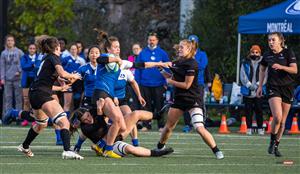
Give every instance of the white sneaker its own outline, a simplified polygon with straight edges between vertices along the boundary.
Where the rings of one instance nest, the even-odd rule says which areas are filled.
[[[258,135],[264,135],[264,130],[262,129],[258,129]]]
[[[221,152],[223,151],[219,151],[215,153],[216,158],[219,159],[223,159],[224,157],[223,153]]]
[[[23,148],[23,146],[21,143],[17,148],[17,150],[24,153],[25,155],[25,156],[29,157],[33,157],[34,155],[29,147],[28,149]]]
[[[247,129],[247,133],[245,134],[249,135],[252,135],[252,129]]]
[[[81,156],[80,155],[75,153],[76,152],[70,151],[63,151],[62,155],[62,159],[71,159],[82,160],[85,158]]]

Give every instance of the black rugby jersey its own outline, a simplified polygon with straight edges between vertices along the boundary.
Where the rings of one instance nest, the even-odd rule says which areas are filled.
[[[60,59],[57,55],[53,54],[48,54],[48,55],[44,57],[42,61],[39,69],[37,73],[37,76],[31,87],[31,90],[41,90],[50,94],[52,93],[52,87],[58,76],[58,74],[55,68],[56,65],[61,65]]]
[[[88,138],[95,144],[106,135],[108,131],[108,127],[105,121],[103,116],[93,116],[94,120],[94,122],[93,124],[89,124],[81,123],[80,127],[83,134]],[[91,114],[94,115],[96,114]]]
[[[289,66],[290,63],[297,63],[295,55],[293,51],[289,49],[284,49],[279,53],[274,53],[270,50],[263,55],[263,58],[261,62],[261,65],[268,67],[268,75],[267,84],[270,85],[280,86],[291,85],[294,81],[294,75],[282,70],[276,70],[272,68],[272,65],[276,63],[285,66]]]
[[[176,81],[180,82],[184,82],[186,76],[194,76],[194,80],[193,80],[192,84],[189,89],[184,89],[176,87],[174,87],[174,96],[175,100],[177,99],[181,99],[188,98],[197,99],[201,98],[200,94],[200,90],[201,90],[198,84],[198,64],[196,60],[192,58],[188,59],[181,59],[174,61],[171,68],[170,68],[173,74],[173,79]]]

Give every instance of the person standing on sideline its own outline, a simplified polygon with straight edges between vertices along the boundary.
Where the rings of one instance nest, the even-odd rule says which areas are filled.
[[[293,101],[294,82],[295,80],[294,78],[298,71],[297,68],[297,61],[294,52],[290,49],[285,48],[284,38],[282,34],[283,33],[275,32],[268,35],[268,43],[270,50],[264,54],[261,63],[259,74],[259,86],[256,93],[258,97],[262,97],[262,86],[265,75],[266,68],[268,68],[267,91],[268,100],[269,104],[273,117],[270,142],[268,149],[268,154],[274,154],[277,158],[282,156],[278,149],[281,138],[285,129],[285,122]]]
[[[151,68],[147,69],[135,69],[135,78],[138,83],[140,87],[143,98],[146,100],[146,105],[144,109],[154,113],[154,118],[158,119],[158,127],[161,131],[164,125],[162,115],[157,114],[162,108],[164,103],[164,99],[163,95],[166,90],[166,82],[163,76],[162,76],[157,68]],[[143,49],[137,58],[135,62],[168,62],[170,61],[167,53],[163,49],[158,46],[159,39],[157,33],[150,33],[148,36],[148,46]],[[142,130],[146,131],[152,128],[151,121],[146,121],[142,123],[144,127]]]
[[[22,90],[20,85],[21,73],[22,72],[20,64],[20,58],[25,54],[20,49],[15,46],[15,39],[13,35],[7,35],[5,39],[5,50],[1,52],[0,62],[1,72],[1,84],[4,84],[4,88],[3,109],[2,113],[4,114],[9,109],[13,108],[18,109],[22,109]],[[14,102],[15,99],[15,106],[13,106]]]
[[[263,127],[263,110],[262,106],[263,102],[263,98],[257,97],[256,96],[256,91],[258,87],[259,83],[259,70],[261,59],[262,61],[261,51],[260,47],[257,45],[253,45],[250,50],[250,53],[242,63],[240,71],[240,77],[242,86],[241,87],[241,94],[243,95],[243,99],[245,106],[247,128],[247,134],[251,136],[253,132],[252,128],[252,124],[253,110],[254,112],[256,117],[257,125],[257,130],[259,135],[264,135]],[[263,81],[263,84],[267,83],[266,82],[266,76]]]

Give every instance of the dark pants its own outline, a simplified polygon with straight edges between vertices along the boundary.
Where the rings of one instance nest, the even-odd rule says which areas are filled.
[[[4,86],[2,85],[0,85],[0,109],[1,107],[0,112],[0,119],[2,118],[2,114],[3,108],[2,110],[3,106],[3,90]]]
[[[247,128],[252,128],[252,121],[253,111],[254,111],[256,118],[258,128],[262,128],[263,122],[263,107],[262,109],[263,102],[263,98],[251,98],[243,97],[243,99],[245,106],[246,118]]]
[[[146,106],[143,108],[148,111],[153,112],[154,118],[156,118],[158,122],[158,128],[163,128],[164,126],[164,122],[162,117],[163,116],[157,113],[162,109],[162,108],[164,104],[164,95],[163,95],[166,90],[164,87],[165,86],[153,87],[149,87],[143,86],[141,85],[140,87],[142,95],[146,102]],[[149,121],[145,121],[143,122],[143,126],[149,128],[147,129],[151,129],[151,120]]]

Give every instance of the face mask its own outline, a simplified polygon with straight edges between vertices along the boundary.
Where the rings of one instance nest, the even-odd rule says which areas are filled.
[[[260,56],[252,55],[250,57],[251,60],[255,60],[259,59]]]

